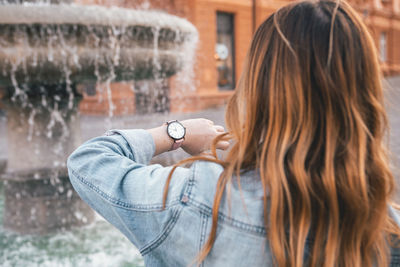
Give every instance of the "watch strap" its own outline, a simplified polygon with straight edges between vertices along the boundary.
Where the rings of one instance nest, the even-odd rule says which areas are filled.
[[[184,138],[178,140],[174,140],[174,143],[172,144],[171,151],[174,150],[178,149],[182,144],[184,140]]]

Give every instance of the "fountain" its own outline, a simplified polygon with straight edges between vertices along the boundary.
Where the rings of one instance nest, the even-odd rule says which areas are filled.
[[[7,170],[2,175],[4,187],[5,203],[3,218],[4,227],[20,234],[43,234],[59,229],[68,229],[72,227],[87,224],[93,220],[93,211],[81,201],[69,183],[65,164],[66,158],[80,142],[78,107],[82,85],[103,83],[107,96],[106,103],[110,108],[109,115],[113,116],[113,106],[111,94],[111,83],[121,81],[135,81],[139,84],[149,81],[159,81],[160,84],[183,68],[193,52],[194,44],[197,39],[197,32],[193,25],[183,19],[160,12],[136,10],[113,7],[109,8],[98,6],[83,6],[72,4],[0,4],[0,90],[7,116],[8,156]]]

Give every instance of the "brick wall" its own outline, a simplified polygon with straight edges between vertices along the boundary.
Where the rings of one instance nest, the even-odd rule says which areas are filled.
[[[216,64],[214,57],[216,40],[216,11],[222,11],[234,14],[235,36],[235,42],[236,80],[238,80],[243,67],[244,60],[253,34],[253,18],[258,27],[270,14],[290,1],[280,0],[165,0],[138,1],[129,0],[74,0],[78,3],[87,4],[118,5],[133,8],[150,8],[163,10],[169,13],[187,18],[198,28],[200,38],[195,69],[195,81],[196,91],[184,93],[184,102],[181,89],[175,88],[174,78],[171,79],[170,107],[172,112],[192,111],[224,104],[232,92],[218,90]],[[387,60],[381,64],[386,75],[400,75],[400,0],[386,0],[383,5],[380,0],[351,0],[350,3],[357,9],[372,32],[376,44],[379,50],[379,37],[381,32],[387,32]],[[253,4],[255,4],[255,19],[253,15]]]

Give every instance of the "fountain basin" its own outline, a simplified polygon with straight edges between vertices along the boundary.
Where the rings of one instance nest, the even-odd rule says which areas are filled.
[[[45,234],[57,230],[66,230],[74,226],[86,225],[94,220],[94,214],[89,206],[82,202],[70,183],[65,169],[56,170],[54,169],[43,169],[39,170],[29,170],[29,172],[12,173],[12,175],[3,175],[5,202],[6,208],[4,212],[3,224],[5,228],[10,229],[21,234]]]
[[[90,223],[94,216],[93,211],[81,201],[72,188],[65,171],[67,156],[80,144],[79,117],[77,110],[80,99],[79,85],[104,83],[107,104],[110,108],[109,116],[113,116],[112,109],[111,83],[121,81],[155,81],[162,86],[167,78],[184,68],[197,39],[197,32],[194,26],[184,19],[163,13],[150,11],[142,11],[113,7],[69,5],[30,4],[12,5],[0,5],[0,90],[7,116],[8,155],[7,170],[1,176],[4,182],[5,201],[3,223],[5,228],[21,234],[40,234]],[[168,89],[162,89],[163,94],[160,102],[167,106]],[[151,90],[155,91],[158,86],[152,86]],[[154,99],[158,98],[159,94],[154,94]]]
[[[171,76],[181,69],[186,56],[184,46],[192,39],[197,39],[197,32],[194,26],[184,19],[160,12],[135,10],[113,7],[69,5],[50,5],[36,4],[34,5],[1,5],[0,13],[0,87],[15,86],[19,84],[56,83],[67,79],[71,82],[93,81],[97,82],[109,79],[116,81],[136,80],[162,78]]]

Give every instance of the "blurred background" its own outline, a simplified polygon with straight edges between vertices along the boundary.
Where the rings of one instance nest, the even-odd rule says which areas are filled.
[[[196,117],[206,117],[220,124],[224,124],[224,106],[232,94],[244,64],[244,59],[254,31],[270,14],[291,1],[264,0],[25,0],[0,0],[0,266],[144,266],[140,253],[129,241],[82,202],[71,187],[66,170],[65,159],[79,144],[112,128],[151,128],[169,120]],[[389,146],[394,174],[399,178],[400,146],[400,0],[353,0],[349,3],[357,10],[370,30],[378,50],[384,75],[386,103],[390,122]],[[154,163],[171,164],[186,156],[182,150],[153,158]]]

